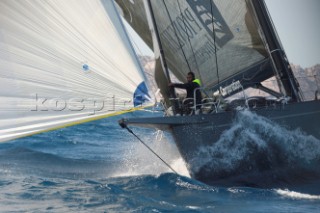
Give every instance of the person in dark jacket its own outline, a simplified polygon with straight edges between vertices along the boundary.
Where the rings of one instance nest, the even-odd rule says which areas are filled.
[[[202,85],[201,84],[199,79],[195,79],[195,75],[193,72],[189,72],[187,75],[187,83],[169,83],[169,86],[177,88],[187,89],[186,90],[187,93],[185,101],[183,101],[183,105],[188,106],[188,108],[192,107],[194,102],[193,103],[194,97],[194,93],[196,96],[196,101],[197,109],[200,109],[201,99],[201,92],[198,88]],[[195,91],[196,89],[196,93]]]

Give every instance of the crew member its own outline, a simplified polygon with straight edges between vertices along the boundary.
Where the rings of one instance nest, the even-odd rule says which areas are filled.
[[[187,75],[187,83],[169,83],[169,86],[177,88],[187,89],[186,90],[187,93],[185,101],[183,101],[184,105],[187,106],[188,109],[193,106],[194,94],[197,96],[195,97],[196,103],[196,109],[200,109],[201,107],[201,91],[198,89],[201,85],[200,80],[195,78],[195,74],[193,72],[189,72]]]

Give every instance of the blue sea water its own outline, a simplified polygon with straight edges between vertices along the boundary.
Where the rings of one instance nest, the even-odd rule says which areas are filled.
[[[191,178],[188,173],[186,167],[177,150],[170,135],[159,131],[132,127],[133,131],[171,166],[180,174],[175,174],[158,159],[135,138],[124,129],[119,128],[118,121],[123,115],[36,135],[0,144],[0,212],[226,212],[301,212],[316,213],[320,212],[320,180],[316,178],[306,181],[301,171],[301,181],[305,182],[297,189],[265,187],[261,188],[239,186],[207,185]],[[303,143],[305,147],[299,147],[300,150],[313,150],[308,162],[320,162],[320,144],[308,143]],[[151,115],[147,112],[136,112],[125,116]],[[302,152],[301,159],[309,153]],[[244,139],[240,137],[241,143],[246,143]]]

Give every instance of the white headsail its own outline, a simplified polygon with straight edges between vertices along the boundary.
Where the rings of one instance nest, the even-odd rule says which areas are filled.
[[[124,110],[128,110],[145,100],[148,96],[141,67],[135,54],[118,15],[113,1],[107,0],[46,0],[42,1],[28,0],[21,1],[4,0],[0,2],[0,62],[1,66],[0,75],[0,142],[19,137],[112,115]]]

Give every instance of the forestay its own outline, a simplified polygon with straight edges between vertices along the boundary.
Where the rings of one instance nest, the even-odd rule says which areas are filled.
[[[43,1],[26,0],[22,1],[2,0],[0,4],[0,62],[1,66],[0,79],[0,141],[2,141],[91,120],[101,118],[130,110],[134,105],[139,105],[148,98],[141,66],[138,61],[115,8],[113,1],[107,0],[66,0]]]

